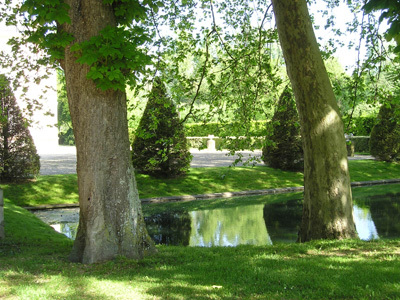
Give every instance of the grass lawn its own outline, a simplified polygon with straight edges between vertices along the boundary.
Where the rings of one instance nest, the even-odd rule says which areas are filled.
[[[286,172],[262,166],[256,167],[242,167],[230,168],[226,167],[214,168],[191,168],[189,173],[184,178],[168,179],[156,179],[147,175],[137,174],[136,178],[141,199],[142,198],[212,193],[252,190],[299,186],[303,186],[303,173]],[[4,191],[5,198],[20,206],[34,206],[44,204],[55,204],[78,203],[77,175],[50,175],[39,177],[35,180],[29,182],[17,184],[4,184],[0,186]],[[354,160],[349,162],[351,181],[363,181],[400,178],[400,164],[382,162],[370,160]]]
[[[72,241],[39,220],[32,214],[16,205],[55,204],[77,202],[76,175],[42,176],[28,183],[3,185],[5,200],[5,224],[6,238],[0,241],[0,299],[171,299],[175,300],[182,299],[400,299],[400,240],[385,240],[366,242],[356,240],[336,241],[318,241],[302,244],[276,244],[272,246],[248,246],[203,248],[199,247],[157,246],[158,251],[156,255],[137,261],[121,257],[113,261],[89,265],[70,263],[67,258],[72,246]],[[264,167],[249,168],[212,168],[192,169],[186,178],[167,180],[157,180],[138,174],[138,182],[142,197],[182,194],[198,194],[211,192],[258,189],[302,185],[302,174],[282,172]],[[301,197],[301,193],[228,199],[216,199],[176,203],[148,204],[143,207],[145,214],[166,210],[192,210],[245,205],[286,200],[295,197]],[[351,161],[350,166],[352,181],[400,178],[400,165],[371,161]],[[354,189],[353,198],[362,200],[373,192],[399,193],[400,185],[389,185]]]
[[[5,202],[6,239],[0,242],[0,299],[7,299],[156,299],[353,299],[400,299],[400,240],[365,242],[352,240],[348,241],[319,241],[303,244],[282,244],[258,247],[253,246],[202,248],[159,246],[157,255],[137,261],[121,257],[113,261],[89,265],[85,265],[68,262],[66,258],[72,246],[72,242],[43,223],[27,211],[7,201]]]

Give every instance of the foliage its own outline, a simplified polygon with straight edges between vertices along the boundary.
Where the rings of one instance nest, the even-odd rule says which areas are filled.
[[[383,10],[379,19],[381,23],[384,19],[387,19],[389,25],[390,25],[386,32],[386,39],[389,41],[393,39],[397,42],[397,46],[394,50],[395,52],[400,53],[400,5],[399,1],[395,0],[370,0],[362,7],[368,13],[377,10]]]
[[[39,174],[40,166],[40,161],[32,138],[29,131],[27,123],[24,119],[16,102],[16,99],[9,85],[9,81],[4,75],[0,75],[0,98],[1,103],[0,112],[0,122],[1,126],[0,143],[0,180],[5,181],[16,180],[20,179],[31,178]]]
[[[149,10],[156,12],[163,5],[160,1],[114,0],[104,0],[104,4],[111,5],[114,10],[117,26],[104,28],[99,35],[94,37],[89,40],[73,44],[71,50],[76,52],[77,62],[89,65],[90,69],[87,75],[88,78],[93,80],[101,90],[114,89],[125,90],[125,83],[135,84],[139,73],[143,72],[146,65],[150,63],[150,58],[144,45],[148,42],[150,35],[141,24],[146,18]],[[45,63],[49,61],[58,62],[63,59],[65,47],[73,42],[76,38],[62,30],[63,26],[72,22],[68,14],[69,6],[63,1],[59,0],[49,1],[43,0],[39,1],[33,0],[28,0],[17,10],[23,16],[18,20],[14,11],[7,22],[12,23],[22,22],[29,30],[23,32],[24,39],[18,43],[33,43],[43,50],[47,57],[40,62]]]
[[[72,124],[69,108],[67,96],[65,77],[63,72],[60,69],[57,74],[57,113],[58,129],[59,145],[74,145],[75,141]]]
[[[218,123],[223,130],[228,132],[226,136],[243,136],[249,138],[228,140],[225,146],[233,151],[243,149],[254,149],[254,143],[251,139],[252,122],[266,119],[272,110],[271,106],[276,100],[284,76],[282,56],[279,51],[277,33],[271,23],[272,12],[268,3],[256,0],[247,2],[231,0],[220,3],[203,3],[200,9],[192,7],[197,1],[191,1],[186,7],[178,6],[172,1],[164,9],[168,19],[163,25],[168,26],[176,35],[162,36],[163,32],[159,32],[159,41],[163,46],[158,53],[160,57],[159,68],[171,94],[176,101],[185,121],[206,124],[210,122]],[[221,136],[225,134],[216,131],[207,133]]]
[[[190,166],[191,155],[188,149],[185,135],[183,125],[179,118],[175,105],[166,93],[165,87],[159,78],[156,78],[152,90],[149,95],[149,99],[145,110],[137,130],[136,134],[132,147],[132,158],[134,167],[143,173],[158,177],[174,177],[184,175]]]
[[[326,23],[321,39],[326,40],[325,35],[327,28],[334,34],[333,38],[329,38],[327,45],[329,55],[335,55],[338,57],[344,54],[336,53],[340,47],[347,47],[346,55],[354,55],[354,61],[349,61],[345,72],[339,76],[334,73],[331,77],[332,85],[342,113],[346,133],[360,135],[354,127],[358,127],[356,119],[360,117],[377,115],[377,107],[379,99],[394,87],[388,83],[387,75],[391,67],[397,63],[393,59],[393,47],[385,42],[382,32],[383,32],[376,14],[366,12],[363,8],[366,1],[360,0],[347,1],[345,5],[339,1],[325,0],[328,6],[320,11],[325,17]],[[350,14],[342,13],[346,8]]]
[[[300,122],[293,93],[290,87],[287,86],[280,97],[276,110],[271,123],[271,129],[266,139],[266,144],[262,150],[264,163],[271,167],[286,170],[296,171],[303,169],[303,151],[300,130]]]
[[[376,117],[374,116],[368,116],[364,117],[360,116],[362,117],[353,117],[352,120],[351,125],[348,129],[348,132],[353,134],[355,136],[369,136],[373,127],[374,126],[376,121]]]
[[[50,1],[42,1],[28,0],[23,3],[20,9],[22,13],[26,13],[27,18],[26,19],[33,30],[29,33],[29,37],[27,41],[39,45],[42,49],[47,50],[48,54],[55,60],[64,58],[64,48],[73,41],[73,37],[65,33],[66,32],[57,31],[57,24],[61,25],[62,24],[72,22],[68,14],[69,7],[65,2],[60,0]]]
[[[377,121],[371,132],[370,143],[370,153],[375,157],[380,160],[389,162],[397,160],[400,155],[400,122],[398,113],[400,106],[397,104],[389,101],[381,106]]]
[[[150,63],[150,58],[141,47],[145,43],[149,41],[143,27],[135,26],[128,30],[118,27],[106,27],[101,31],[99,36],[92,37],[90,40],[74,45],[71,50],[77,52],[78,57],[77,62],[89,65],[90,69],[87,74],[87,78],[92,79],[100,89],[105,90],[112,89],[124,91],[126,84],[135,85],[137,78],[137,73],[144,72],[144,67]]]

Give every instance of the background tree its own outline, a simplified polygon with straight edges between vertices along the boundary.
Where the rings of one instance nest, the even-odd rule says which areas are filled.
[[[371,132],[370,141],[370,153],[379,160],[390,162],[395,161],[400,155],[400,132],[399,105],[392,101],[388,101],[381,106],[378,116],[377,121]]]
[[[176,108],[172,100],[167,94],[164,85],[158,76],[154,81],[153,88],[149,95],[147,104],[141,120],[135,134],[135,138],[132,147],[132,158],[134,167],[143,173],[156,177],[174,177],[184,175],[190,167],[190,162],[192,157],[188,149],[186,138],[183,125],[179,118]]]
[[[39,175],[40,167],[40,159],[28,128],[28,124],[22,115],[10,86],[8,79],[4,75],[0,75],[0,132],[0,181],[9,181],[21,179],[31,178]]]
[[[308,10],[306,1],[272,0],[277,25],[279,37],[286,64],[287,72],[291,81],[299,113],[304,149],[304,201],[302,222],[298,240],[303,242],[315,239],[331,239],[352,238],[356,237],[356,233],[352,213],[352,199],[343,124],[331,84],[322,59],[314,33]]]
[[[57,117],[58,129],[59,145],[74,145],[75,141],[73,131],[71,118],[69,110],[65,78],[64,74],[62,70],[58,70],[57,75]]]
[[[348,2],[325,0],[326,6],[318,6],[318,14],[314,15],[316,22],[316,32],[320,40],[324,59],[334,56],[338,57],[342,56],[340,60],[345,68],[343,75],[337,76],[330,71],[328,63],[327,66],[337,100],[343,117],[346,133],[358,135],[369,135],[373,124],[369,121],[377,117],[381,95],[386,93],[387,87],[385,76],[388,67],[393,64],[393,46],[386,42],[383,34],[384,26],[380,26],[379,15],[365,10],[364,4],[369,1],[360,0],[346,1]],[[374,1],[370,1],[384,6],[391,1]],[[340,47],[345,48],[347,53],[340,52]],[[313,7],[312,1],[309,6]],[[350,57],[355,58],[350,61]]]
[[[183,11],[181,6],[177,7],[172,1],[165,9],[170,13],[171,31],[176,33],[177,37],[162,37],[161,41],[166,50],[161,54],[162,62],[160,67],[168,82],[167,86],[176,100],[183,101],[178,104],[183,121],[200,123],[218,122],[217,131],[209,132],[225,139],[225,147],[234,151],[242,149],[254,149],[259,143],[249,134],[258,120],[265,120],[265,115],[272,116],[271,104],[275,103],[280,93],[282,58],[277,47],[277,34],[271,22],[272,14],[269,3],[257,0],[247,1],[230,0],[219,3],[212,1],[203,3],[201,10],[187,5],[188,11]],[[188,56],[194,63],[187,64]],[[264,123],[260,126],[264,132]],[[189,68],[182,69],[185,64]],[[179,17],[175,16],[178,9]],[[197,2],[192,0],[192,6]]]
[[[286,87],[281,95],[276,108],[276,111],[272,119],[272,124],[268,124],[272,127],[268,132],[269,134],[266,139],[266,144],[262,150],[262,158],[266,165],[284,170],[297,171],[303,170],[303,152],[300,128],[299,118],[293,93],[290,87],[286,85]]]

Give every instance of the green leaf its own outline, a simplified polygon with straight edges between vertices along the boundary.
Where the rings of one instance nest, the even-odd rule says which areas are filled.
[[[99,79],[103,79],[103,74],[96,69],[98,68],[92,67],[88,73],[87,76],[88,78],[94,80]]]

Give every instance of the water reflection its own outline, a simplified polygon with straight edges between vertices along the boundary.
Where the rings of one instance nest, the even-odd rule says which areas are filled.
[[[370,211],[371,222],[373,222],[376,228],[376,230],[380,238],[400,238],[400,200],[400,193],[397,194],[390,194],[382,196],[377,195],[362,199],[357,201],[357,204]]]
[[[60,232],[67,236],[67,237],[71,239],[75,239],[77,233],[78,223],[79,222],[73,223],[61,223],[51,224],[51,228],[52,227],[58,232]]]
[[[156,244],[177,245],[181,245],[185,246],[189,245],[190,236],[191,230],[191,218],[188,212],[166,212],[149,217],[146,217],[145,220],[147,229],[150,235]]]
[[[361,240],[370,240],[377,239],[379,238],[378,233],[373,220],[372,219],[370,211],[368,208],[363,208],[359,207],[356,205],[354,205],[353,210],[353,217],[355,221],[355,224],[358,235]]]
[[[235,246],[243,244],[260,245],[268,245],[278,242],[296,242],[302,211],[302,199],[295,199],[284,202],[241,206],[209,210],[203,210],[187,212],[167,212],[145,218],[149,234],[157,244],[212,247],[216,246]],[[400,236],[400,204],[397,197],[382,196],[373,200],[373,196],[363,201],[357,200],[353,210],[356,227],[360,239],[367,240],[382,238],[395,238]],[[76,211],[70,210],[54,210],[46,219],[44,211],[39,213],[39,217],[51,224],[58,231],[62,232],[71,238],[75,238],[78,220]],[[62,220],[63,215],[68,221],[61,223],[55,220]]]
[[[190,236],[190,246],[202,246],[206,247],[219,246],[235,246],[243,244],[260,245],[272,244],[263,220],[263,205],[252,205],[250,206],[244,206],[221,209],[194,211],[190,212],[192,232]]]
[[[275,242],[295,242],[297,239],[297,234],[299,230],[302,217],[302,199],[294,199],[284,202],[269,204],[264,205],[263,210],[263,217],[265,225],[269,232],[271,239]]]

